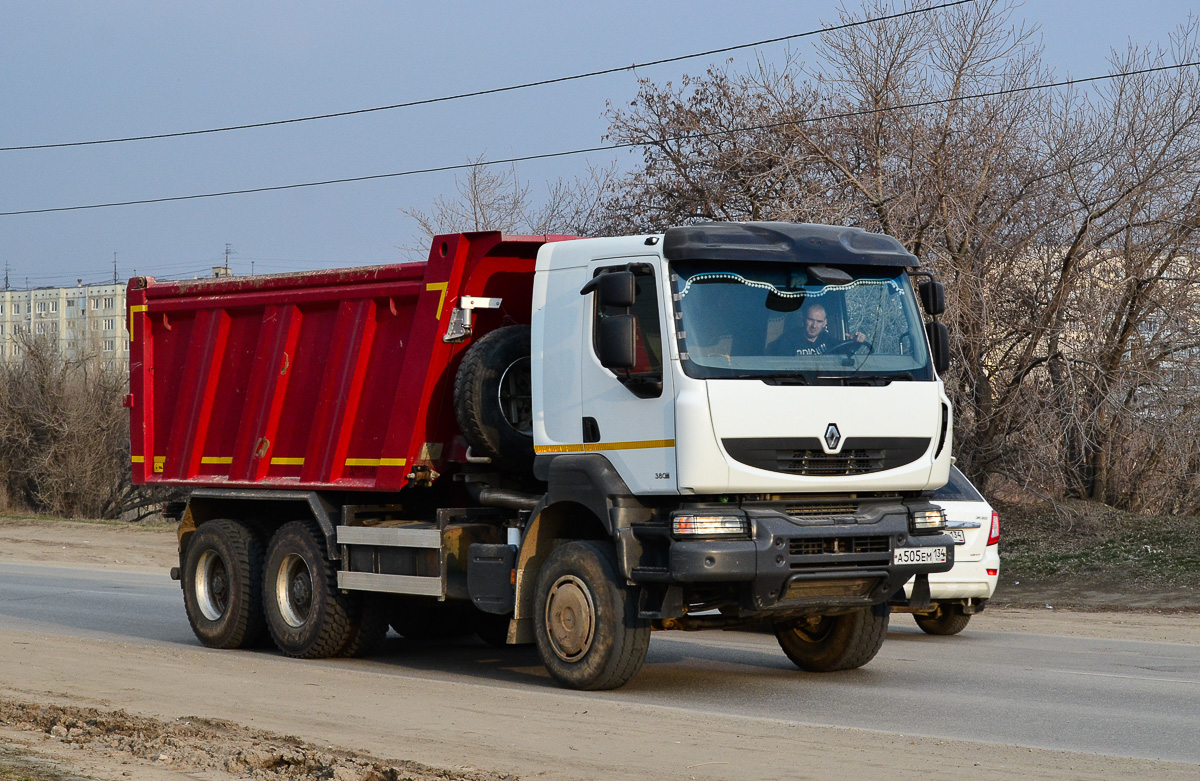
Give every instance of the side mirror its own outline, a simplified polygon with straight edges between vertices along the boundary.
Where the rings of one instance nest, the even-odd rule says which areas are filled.
[[[938,322],[926,323],[925,329],[932,355],[934,367],[939,374],[945,373],[950,368],[950,349],[948,328],[944,323]]]
[[[626,308],[633,306],[636,293],[636,283],[634,274],[628,271],[606,273],[599,277],[598,288],[598,304],[603,307]]]
[[[636,282],[634,274],[630,271],[622,271],[601,274],[592,278],[580,290],[580,295],[587,295],[593,292],[598,292],[597,301],[598,305],[602,307],[627,308],[633,305],[636,294]]]
[[[918,288],[920,300],[925,311],[928,315],[935,317],[945,313],[945,295],[944,286],[939,282],[928,280],[920,283]]]
[[[600,318],[597,324],[597,354],[602,366],[615,370],[630,370],[635,366],[636,358],[635,335],[635,320],[633,315],[625,314]]]

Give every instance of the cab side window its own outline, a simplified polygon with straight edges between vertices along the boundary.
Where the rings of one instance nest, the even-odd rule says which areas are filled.
[[[602,331],[600,324],[605,318],[632,315],[634,323],[634,363],[630,369],[615,372],[624,384],[637,395],[644,398],[661,396],[663,361],[663,349],[659,315],[658,290],[653,271],[648,269],[634,269],[635,294],[632,306],[628,307],[611,306],[598,302],[595,308],[593,328],[593,348],[599,354],[596,337]]]

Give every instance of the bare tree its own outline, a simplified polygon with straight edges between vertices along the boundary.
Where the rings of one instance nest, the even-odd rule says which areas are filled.
[[[69,357],[59,352],[56,340],[25,334],[17,338],[20,358],[0,364],[0,463],[4,468],[4,489],[10,503],[36,511],[69,517],[139,518],[157,511],[166,494],[132,486],[130,470],[128,415],[122,404],[128,381],[122,368],[93,354]]]
[[[1200,400],[1197,372],[1197,194],[1200,183],[1195,69],[1164,71],[1114,79],[1096,94],[1043,92],[1036,87],[1051,80],[1030,29],[1015,22],[1015,0],[984,1],[885,23],[832,30],[823,38],[812,68],[791,59],[777,69],[761,63],[742,76],[721,68],[662,87],[643,80],[636,101],[609,111],[611,140],[640,145],[643,161],[609,202],[612,224],[640,230],[707,219],[794,219],[857,225],[894,234],[947,282],[957,361],[947,381],[956,404],[956,452],[963,467],[982,481],[999,474],[1018,484],[1130,506],[1180,506],[1197,493],[1195,480],[1181,480],[1175,470],[1190,467],[1180,454],[1200,451],[1200,437],[1170,428],[1171,421],[1196,415]],[[1173,36],[1170,51],[1131,50],[1111,63],[1115,74],[1198,59],[1194,22]],[[855,13],[842,8],[839,21],[848,22],[892,11],[885,0],[866,0]]]
[[[602,225],[600,221],[604,213],[601,207],[605,194],[612,190],[616,178],[614,166],[602,167],[590,166],[586,175],[568,183],[561,180],[547,184],[546,197],[539,202],[531,194],[531,185],[520,178],[515,166],[501,167],[492,165],[481,155],[474,159],[466,176],[455,178],[456,196],[436,196],[428,210],[405,208],[400,211],[415,220],[424,239],[446,233],[493,230],[507,233],[587,235]],[[400,247],[412,259],[424,260],[429,244],[425,242]]]

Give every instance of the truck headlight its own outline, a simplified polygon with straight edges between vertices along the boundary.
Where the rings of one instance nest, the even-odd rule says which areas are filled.
[[[938,531],[944,529],[946,524],[944,511],[939,507],[910,511],[910,529],[913,533]]]
[[[716,536],[744,536],[749,534],[750,528],[749,521],[746,517],[731,515],[713,515],[685,514],[672,517],[672,532],[677,536],[701,537]]]

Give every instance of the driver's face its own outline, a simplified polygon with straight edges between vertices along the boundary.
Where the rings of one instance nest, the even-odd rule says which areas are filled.
[[[817,306],[807,311],[805,323],[805,331],[809,341],[815,341],[827,325],[827,319],[825,311]]]

